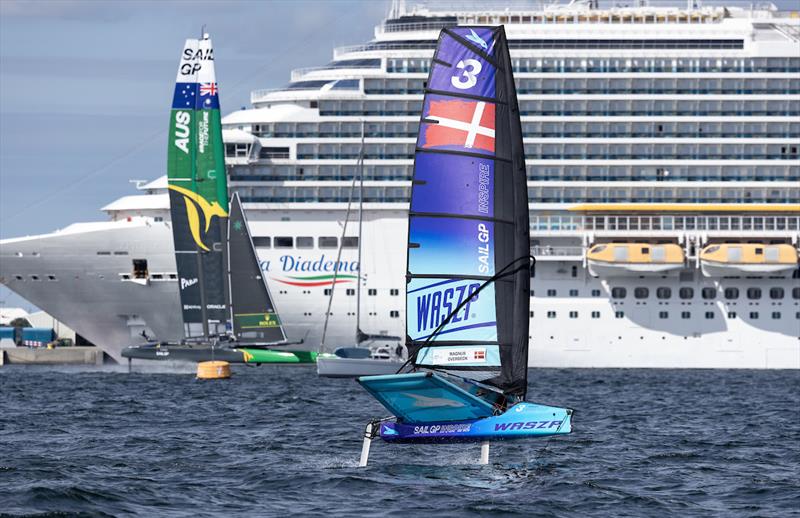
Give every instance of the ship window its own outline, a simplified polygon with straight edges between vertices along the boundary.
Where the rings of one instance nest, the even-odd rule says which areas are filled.
[[[554,311],[548,311],[547,314],[547,318],[556,318],[556,312]]]
[[[615,314],[615,318],[620,319],[624,318],[624,312],[622,311],[616,311]]]
[[[716,298],[716,289],[713,287],[704,287],[701,292],[702,298],[708,300],[712,300]]]
[[[346,295],[351,296],[355,295],[355,289],[349,288],[346,291]]]
[[[30,275],[31,280],[37,281],[40,280],[39,276],[37,275]]]
[[[691,315],[691,313],[687,311],[685,311],[681,313],[681,318],[684,319],[690,319]]]
[[[598,311],[592,311],[591,314],[591,318],[595,319],[599,319],[600,317],[600,312]]]
[[[571,275],[574,279],[575,278],[577,277],[577,266],[572,266],[571,269]]]
[[[111,252],[109,251],[97,251],[96,255],[105,255],[110,256],[111,254]]]
[[[50,281],[55,281],[56,279],[56,277],[55,276],[51,274],[52,275],[47,275],[47,279]]]
[[[318,248],[338,248],[338,238],[334,237],[318,237]]]
[[[667,319],[669,315],[667,311],[662,311],[660,312],[659,313],[659,318],[662,319]]]
[[[573,319],[578,318],[578,312],[576,311],[570,311],[569,314],[569,318]]]
[[[705,313],[705,318],[708,319],[714,319],[714,314],[712,311],[708,311],[706,312]]]
[[[534,290],[529,290],[529,294],[532,299],[534,296]]]
[[[400,312],[396,310],[391,310],[390,313],[390,318],[399,318],[400,314]]]
[[[274,238],[274,242],[275,248],[293,248],[293,237],[279,236]]]
[[[763,248],[759,247],[756,247],[755,250],[755,255],[763,255]]]
[[[656,292],[656,294],[657,298],[662,299],[669,299],[671,296],[671,289],[668,287],[659,287]]]
[[[530,318],[533,318],[534,316],[534,312],[532,311],[530,311]]]
[[[769,293],[771,299],[779,300],[784,298],[784,289],[780,287],[775,287],[771,288]]]
[[[330,296],[332,291],[331,288],[325,288],[323,294],[324,292],[324,296]]]
[[[800,319],[800,312],[796,312],[795,314],[795,318],[798,319]]]
[[[314,241],[312,237],[304,237],[296,237],[296,248],[308,249],[313,248]]]
[[[342,247],[345,248],[358,248],[358,237],[351,236],[347,236],[342,238]]]
[[[138,279],[142,279],[147,278],[148,274],[148,265],[146,259],[132,259],[133,270],[133,274],[134,278]]]
[[[773,320],[774,319],[780,319],[781,317],[781,313],[779,312],[772,312],[771,316]]]
[[[642,247],[641,249],[641,253],[644,254],[649,254],[650,250],[649,247]]]
[[[371,296],[376,296],[377,294],[377,289],[368,289],[368,295]]]
[[[399,294],[399,290],[397,289],[390,289],[390,295],[393,296],[398,296]]]
[[[269,237],[255,236],[251,239],[253,239],[253,243],[256,248],[271,248],[271,238]]]
[[[611,292],[612,298],[617,299],[622,299],[626,297],[626,289],[623,287],[614,287]],[[620,318],[622,317],[617,317]]]
[[[749,318],[754,320],[759,318],[759,313],[757,312],[750,312],[749,314]]]
[[[577,297],[579,294],[579,290],[575,289],[570,289],[569,292],[569,296],[572,297]]]
[[[693,298],[694,292],[693,288],[689,287],[683,287],[679,289],[679,297],[682,299],[689,299]]]
[[[547,296],[549,297],[553,297],[557,296],[557,291],[554,289],[548,289],[547,292]]]
[[[762,289],[753,287],[754,288],[748,288],[747,291],[747,298],[753,300],[757,300],[761,298],[761,290]]]
[[[645,287],[638,287],[634,289],[634,297],[637,299],[644,299],[648,297],[649,295],[649,289]]]
[[[601,293],[601,290],[597,289],[592,289],[591,292],[591,296],[594,297],[600,297]]]
[[[24,278],[20,275],[16,275],[14,276],[15,280],[22,281],[23,279]]]
[[[727,314],[728,319],[736,319],[737,317],[737,313],[734,311],[729,311]]]
[[[739,295],[739,291],[738,288],[734,288],[732,287],[730,288],[725,288],[724,293],[724,297],[729,300],[731,300],[738,299]]]
[[[129,255],[127,251],[116,251],[115,250],[114,255],[121,256]]]
[[[800,299],[800,287],[794,287],[792,290],[792,298],[796,300]]]

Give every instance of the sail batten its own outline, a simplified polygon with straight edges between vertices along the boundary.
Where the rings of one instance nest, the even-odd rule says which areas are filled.
[[[454,27],[441,32],[427,82],[416,149],[409,219],[407,278],[407,345],[415,367],[457,372],[459,376],[493,385],[508,395],[524,397],[527,383],[529,287],[528,258],[530,254],[526,180],[521,128],[506,36],[503,27]]]

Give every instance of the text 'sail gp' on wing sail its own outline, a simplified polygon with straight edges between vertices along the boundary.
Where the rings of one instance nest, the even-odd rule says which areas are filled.
[[[407,346],[416,367],[448,371],[498,387],[507,395],[525,398],[527,379],[530,243],[525,164],[518,105],[505,33],[503,27],[459,27],[442,30],[427,81],[415,158],[409,219],[407,278]],[[481,286],[495,276],[499,277],[480,290]],[[462,308],[446,320],[460,304]]]
[[[210,39],[206,36],[201,40],[187,39],[182,52],[175,85],[170,120],[168,151],[168,177],[172,223],[183,318],[186,337],[203,335],[203,317],[202,304],[205,303],[210,332],[223,332],[227,318],[226,295],[225,239],[228,200],[219,105],[219,91],[215,76],[213,47]]]
[[[286,337],[270,294],[253,245],[247,222],[238,194],[234,193],[230,205],[228,236],[230,280],[231,311],[233,332],[241,344],[255,343],[260,344],[278,343],[286,341]]]

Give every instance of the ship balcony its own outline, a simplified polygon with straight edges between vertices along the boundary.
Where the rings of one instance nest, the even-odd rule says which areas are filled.
[[[537,261],[556,261],[560,262],[567,261],[582,261],[584,257],[584,247],[580,246],[546,245],[536,245],[531,247],[531,253]]]

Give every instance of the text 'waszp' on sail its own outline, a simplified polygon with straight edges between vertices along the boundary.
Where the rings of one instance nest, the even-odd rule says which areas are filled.
[[[504,27],[455,27],[441,31],[427,82],[416,149],[408,231],[406,344],[411,358],[409,373],[359,378],[359,382],[394,415],[394,420],[380,422],[379,435],[386,441],[409,442],[483,441],[568,433],[571,427],[571,410],[523,402],[527,389],[530,242],[525,165],[520,118]]]

